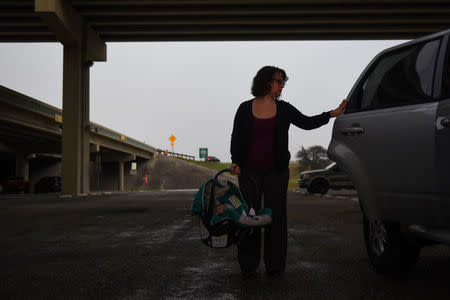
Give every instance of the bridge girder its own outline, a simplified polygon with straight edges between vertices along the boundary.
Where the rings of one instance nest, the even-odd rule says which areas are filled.
[[[71,28],[80,28],[80,18],[84,19],[99,39],[108,42],[133,41],[232,41],[255,40],[344,40],[367,39],[409,39],[450,28],[450,2],[446,0],[282,0],[275,1],[263,0],[238,1],[234,0],[135,0],[131,1],[113,0],[71,0],[64,1],[48,0],[7,0],[0,2],[0,41],[61,41],[69,39],[73,36]],[[41,8],[57,2],[65,4],[72,13],[62,15],[56,11],[47,18]],[[66,33],[60,36],[58,23]],[[66,17],[75,13],[68,21],[64,21]],[[48,23],[49,18],[57,19]]]

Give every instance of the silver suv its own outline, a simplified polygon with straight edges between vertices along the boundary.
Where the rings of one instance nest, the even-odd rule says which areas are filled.
[[[348,105],[344,114],[336,119],[328,152],[329,157],[344,169],[348,173],[358,192],[360,205],[364,220],[364,233],[367,252],[371,263],[379,273],[395,273],[407,271],[413,267],[418,260],[421,247],[433,243],[450,243],[450,44],[449,39],[450,29],[442,32],[424,37],[390,48],[378,54],[366,68],[353,87],[348,97]]]

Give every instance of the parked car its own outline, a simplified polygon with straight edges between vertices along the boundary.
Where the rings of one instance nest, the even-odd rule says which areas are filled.
[[[30,187],[29,181],[25,181],[23,177],[9,176],[6,180],[2,182],[1,187],[0,189],[2,193],[28,193],[29,191],[29,185]]]
[[[59,176],[47,176],[42,178],[35,184],[34,189],[35,193],[46,193],[57,192],[61,192],[61,177]]]
[[[383,273],[398,273],[411,269],[418,260],[421,247],[430,243],[450,243],[450,178],[448,173],[450,164],[450,29],[442,32],[413,40],[386,50],[377,55],[363,72],[348,95],[348,104],[344,114],[335,120],[328,152],[329,157],[345,169],[357,189],[363,218],[363,229],[368,256],[376,271]]]
[[[220,161],[217,157],[213,156],[209,156],[205,158],[205,162],[220,162]]]
[[[347,174],[334,162],[328,166],[324,169],[305,171],[301,173],[298,182],[300,188],[306,188],[309,193],[315,193],[326,194],[329,189],[353,189],[354,186]]]

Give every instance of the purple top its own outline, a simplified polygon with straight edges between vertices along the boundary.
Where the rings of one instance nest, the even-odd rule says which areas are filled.
[[[253,116],[253,132],[251,141],[250,146],[247,167],[255,169],[269,169],[274,167],[275,163],[274,138],[276,116],[268,119],[260,119]]]

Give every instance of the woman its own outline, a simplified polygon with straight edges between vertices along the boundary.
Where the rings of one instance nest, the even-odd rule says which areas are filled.
[[[329,119],[341,115],[348,101],[343,100],[339,107],[335,110],[311,117],[306,116],[301,113],[292,105],[279,99],[288,78],[284,70],[271,66],[265,66],[259,70],[253,80],[251,91],[255,99],[243,102],[239,107],[235,116],[231,141],[232,172],[238,175],[240,189],[246,201],[252,204],[255,210],[260,210],[264,198],[264,207],[271,208],[273,216],[271,225],[265,229],[264,244],[264,261],[267,274],[278,274],[284,272],[287,252],[287,219],[286,208],[287,190],[289,178],[289,168],[290,154],[288,150],[288,131],[291,123],[300,128],[309,130],[317,128],[328,123]],[[261,230],[254,230],[253,234],[239,244],[238,249],[238,258],[241,270],[244,274],[255,272],[258,267],[260,259],[261,237]]]

